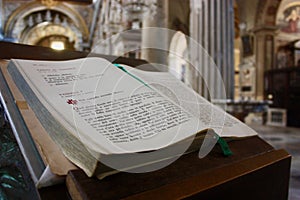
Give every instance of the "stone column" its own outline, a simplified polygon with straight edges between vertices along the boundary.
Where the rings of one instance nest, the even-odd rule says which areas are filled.
[[[3,8],[3,4],[2,0],[0,0],[0,38],[3,32],[3,24],[2,24],[4,16],[2,15],[4,15]]]
[[[168,11],[168,0],[157,0],[157,11],[155,15],[147,17],[143,20],[142,38],[141,53],[141,58],[146,60],[151,63],[167,64],[168,52],[169,47],[168,36],[168,32],[160,29],[155,29],[156,27],[163,28],[167,27],[168,17],[167,15]],[[168,71],[167,67],[160,70],[162,71]]]
[[[277,28],[272,26],[267,27],[266,25],[266,27],[258,28],[254,29],[255,38],[255,42],[254,46],[255,52],[253,53],[257,56],[255,57],[256,69],[256,100],[263,100],[264,98],[264,72],[269,69],[272,69],[275,61],[274,58],[274,36],[276,33]]]
[[[233,0],[190,0],[191,12],[190,35],[195,41],[204,48],[194,48],[199,45],[191,46],[190,54],[192,63],[200,74],[195,74],[198,84],[197,91],[207,99],[212,98],[218,100],[226,98],[227,99],[233,99],[234,93],[234,72],[233,51],[234,25]],[[222,78],[217,78],[216,73],[221,74]],[[209,56],[212,59],[208,59]]]

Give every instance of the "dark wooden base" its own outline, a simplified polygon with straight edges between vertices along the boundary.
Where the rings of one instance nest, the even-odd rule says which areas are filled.
[[[108,177],[103,180],[98,180],[94,178],[89,178],[80,170],[70,171],[66,180],[67,187],[72,199],[182,199],[186,198],[191,199],[252,199],[271,199],[286,200],[288,196],[289,170],[291,157],[285,150],[276,150],[257,137],[253,137],[242,140],[229,142],[234,155],[230,157],[223,157],[220,149],[217,145],[208,156],[202,159],[197,158],[197,152],[185,155],[169,166],[154,172],[139,174],[121,173]]]

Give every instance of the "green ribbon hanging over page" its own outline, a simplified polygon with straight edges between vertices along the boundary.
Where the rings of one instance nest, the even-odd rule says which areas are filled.
[[[124,67],[119,64],[115,63],[112,64],[117,67],[132,77],[140,82],[146,86],[150,88],[149,85],[142,80],[136,76],[127,71]]]
[[[221,148],[223,152],[224,157],[225,156],[229,156],[233,155],[232,151],[230,150],[229,146],[225,140],[221,137],[219,137],[218,140],[219,141],[217,141]]]

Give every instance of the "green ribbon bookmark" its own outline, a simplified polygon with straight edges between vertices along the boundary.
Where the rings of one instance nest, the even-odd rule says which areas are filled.
[[[132,77],[140,82],[146,86],[150,88],[149,85],[139,78],[129,72],[122,66],[116,63],[113,63],[113,65],[117,67]]]
[[[226,141],[221,137],[219,137],[217,142],[220,146],[223,152],[224,156],[229,156],[233,155],[233,154],[228,145]]]

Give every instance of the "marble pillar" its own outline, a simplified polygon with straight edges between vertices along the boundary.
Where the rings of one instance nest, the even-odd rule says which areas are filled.
[[[277,28],[272,26],[273,27],[271,27],[265,26],[267,27],[255,28],[254,29],[255,40],[254,47],[255,51],[254,53],[255,57],[256,71],[256,100],[263,100],[264,98],[264,72],[269,69],[272,69],[274,64],[274,36],[276,33]]]

